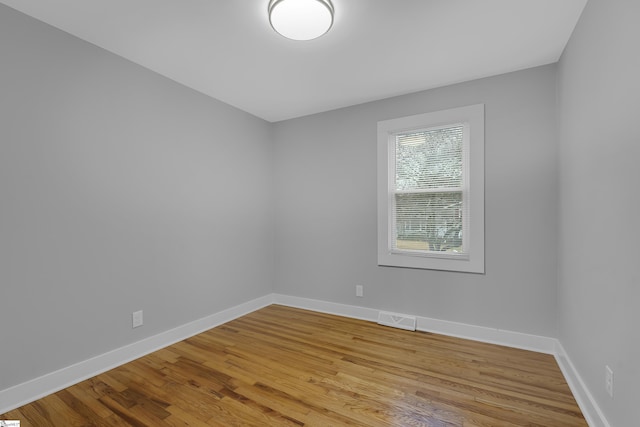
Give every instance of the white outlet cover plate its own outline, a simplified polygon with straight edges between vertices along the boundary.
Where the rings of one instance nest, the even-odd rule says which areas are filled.
[[[137,311],[132,314],[132,327],[135,328],[143,325],[143,311],[142,310],[138,311]]]
[[[613,398],[613,389],[614,379],[613,372],[609,366],[605,366],[605,389],[609,396]]]

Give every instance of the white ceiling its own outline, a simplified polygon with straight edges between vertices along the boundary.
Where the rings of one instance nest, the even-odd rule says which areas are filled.
[[[268,0],[0,0],[5,4],[203,93],[270,121],[277,121],[417,91],[555,62],[559,59],[587,0],[333,0],[336,13],[334,26],[326,35],[313,41],[299,42],[288,40],[274,32],[268,23],[267,12]]]

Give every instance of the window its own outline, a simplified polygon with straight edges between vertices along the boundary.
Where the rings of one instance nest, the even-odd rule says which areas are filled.
[[[476,105],[378,122],[378,265],[389,266],[484,273],[484,104]]]

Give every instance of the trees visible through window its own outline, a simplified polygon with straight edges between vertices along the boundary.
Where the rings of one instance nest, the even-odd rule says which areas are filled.
[[[463,186],[464,182],[463,147],[464,124],[402,134],[395,135],[395,166],[394,205],[395,225],[393,246],[397,249],[460,253],[464,251],[463,215],[464,207]]]

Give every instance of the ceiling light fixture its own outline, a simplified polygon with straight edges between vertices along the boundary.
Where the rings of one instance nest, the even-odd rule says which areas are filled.
[[[334,7],[330,0],[270,0],[268,8],[269,18],[271,25],[276,32],[287,38],[294,40],[311,40],[319,37],[326,33],[331,27],[333,23],[334,13]]]

